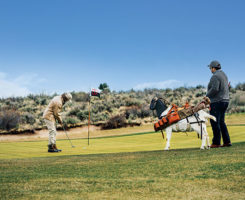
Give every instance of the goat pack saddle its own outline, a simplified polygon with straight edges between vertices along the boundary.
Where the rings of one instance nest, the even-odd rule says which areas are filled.
[[[202,102],[195,106],[190,106],[187,101],[186,103],[183,107],[179,107],[173,103],[171,108],[168,112],[167,115],[163,116],[158,122],[154,124],[154,128],[156,132],[157,131],[162,130],[171,125],[175,123],[192,115],[200,110],[207,108],[210,104],[210,100],[208,97],[204,97]]]

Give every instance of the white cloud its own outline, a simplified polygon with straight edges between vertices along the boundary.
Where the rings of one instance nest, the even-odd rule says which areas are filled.
[[[175,80],[165,80],[167,81],[157,82],[152,82],[144,83],[136,85],[133,89],[138,90],[142,90],[148,88],[153,88],[162,89],[171,88],[171,89],[179,87],[184,85],[181,81]]]
[[[13,82],[11,82],[7,80],[0,80],[0,97],[4,97],[4,98],[8,97],[19,96],[25,96],[31,93],[28,89],[29,88],[23,87]]]
[[[14,82],[18,84],[18,85],[33,86],[46,81],[46,79],[40,78],[39,79],[38,74],[32,73],[28,73],[30,74],[25,74],[21,75],[14,79]]]
[[[6,74],[1,72],[0,73],[0,80],[5,78],[6,76]]]
[[[28,88],[31,88],[39,83],[43,82],[46,80],[44,79],[38,78],[38,75],[36,74],[27,74],[21,75],[17,77],[12,80],[8,78],[7,74],[5,73],[0,72],[0,97],[4,97],[4,98],[8,97],[25,96],[33,92]]]

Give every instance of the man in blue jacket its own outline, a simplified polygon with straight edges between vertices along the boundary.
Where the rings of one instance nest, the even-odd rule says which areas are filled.
[[[210,113],[211,115],[215,116],[217,121],[210,120],[213,132],[213,138],[211,148],[223,147],[227,147],[232,146],[230,139],[229,133],[227,127],[225,123],[225,113],[228,107],[229,103],[229,88],[228,79],[225,73],[221,70],[221,66],[219,62],[217,61],[212,61],[208,66],[213,74],[208,85],[207,97],[209,97],[211,101],[210,108],[211,108]],[[221,145],[221,134],[223,141],[223,145]]]

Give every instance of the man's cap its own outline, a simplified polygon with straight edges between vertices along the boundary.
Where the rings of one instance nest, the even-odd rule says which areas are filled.
[[[72,102],[71,99],[72,99],[72,95],[69,93],[65,93],[61,95],[64,97],[65,97],[65,98],[68,102]]]
[[[210,68],[214,68],[221,69],[221,67],[220,63],[216,60],[212,61],[208,66]]]

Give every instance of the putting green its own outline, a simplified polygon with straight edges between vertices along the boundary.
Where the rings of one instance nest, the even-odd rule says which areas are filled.
[[[39,141],[17,142],[2,142],[0,145],[0,159],[22,158],[41,157],[63,156],[70,155],[92,154],[111,153],[126,152],[147,151],[160,150],[164,149],[166,143],[165,139],[164,142],[160,133],[147,132],[149,133],[138,133],[126,135],[109,137],[99,138],[90,139],[90,145],[88,145],[87,139],[73,139],[72,142],[75,147],[76,148],[72,148],[68,140],[57,140],[57,146],[63,150],[59,153],[47,153],[47,141]],[[173,133],[171,141],[171,149],[190,148],[199,148],[201,144],[201,140],[197,138],[196,132],[192,132],[190,132],[187,137],[186,133]],[[228,126],[232,143],[241,142],[245,141],[245,126]],[[212,133],[211,127],[208,127],[208,132]],[[210,143],[213,136],[210,133]]]

